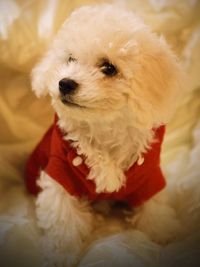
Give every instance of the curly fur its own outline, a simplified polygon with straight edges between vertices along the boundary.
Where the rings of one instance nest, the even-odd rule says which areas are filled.
[[[112,5],[83,7],[73,12],[63,25],[49,50],[32,72],[32,86],[37,96],[50,95],[52,100],[52,104],[59,117],[59,125],[65,134],[65,140],[71,140],[78,153],[86,156],[86,163],[91,170],[87,178],[95,182],[97,192],[107,191],[111,192],[118,191],[125,182],[124,171],[140,158],[142,154],[149,148],[154,139],[152,129],[166,123],[174,110],[174,100],[179,96],[182,79],[182,72],[176,58],[162,37],[159,37],[148,28],[135,14]],[[42,181],[51,179],[42,172],[40,185],[43,190],[37,201],[37,212],[40,226],[45,230],[44,239],[53,239],[52,251],[59,250],[62,255],[74,253],[73,260],[81,249],[82,242],[91,229],[92,221],[88,207],[84,210],[80,200],[74,199],[58,185],[51,181],[46,184]],[[159,209],[158,200],[154,208],[152,198],[150,209],[143,207],[143,212],[132,220],[133,224],[140,229],[149,233],[153,237],[157,231],[156,239],[163,243],[174,236],[179,225],[175,218],[174,212],[160,202],[163,221],[159,217],[160,223],[151,224],[151,220],[155,221],[156,215]],[[70,97],[70,101],[79,106],[64,105],[61,101],[57,83],[64,78],[74,79],[81,87]],[[117,67],[118,72],[116,76],[106,77],[101,71],[99,65],[102,59],[106,59]],[[64,256],[60,257],[66,266],[71,266]],[[51,219],[51,225],[42,222]],[[73,56],[74,61],[68,61],[69,56]],[[52,199],[57,201],[52,207]]]

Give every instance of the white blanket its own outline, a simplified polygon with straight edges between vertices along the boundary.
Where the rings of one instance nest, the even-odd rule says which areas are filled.
[[[31,91],[29,73],[35,62],[40,56],[63,21],[74,8],[83,4],[102,1],[85,0],[81,1],[59,0],[28,1],[24,0],[0,0],[0,93],[0,244],[0,267],[24,266],[37,267],[43,266],[43,261],[39,246],[40,231],[37,227],[34,208],[34,199],[26,192],[23,181],[23,171],[25,162],[29,154],[52,120],[53,112],[47,99],[37,100]],[[199,227],[200,215],[200,92],[200,1],[196,0],[133,0],[116,1],[126,5],[137,13],[160,34],[165,36],[182,61],[189,79],[188,92],[181,102],[175,115],[169,124],[162,152],[162,166],[167,179],[171,196],[171,204],[177,211],[180,219],[187,230],[181,241],[172,243],[163,248],[149,241],[143,233],[129,229],[125,229],[123,222],[111,219],[102,222],[99,228],[94,235],[92,244],[84,254],[79,266],[102,266],[128,266],[132,267],[153,266],[180,266],[184,267],[200,266],[200,231]]]

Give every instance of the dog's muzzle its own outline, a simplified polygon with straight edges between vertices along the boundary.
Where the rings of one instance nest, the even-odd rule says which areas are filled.
[[[76,81],[75,81],[71,79],[65,78],[61,80],[60,79],[59,84],[60,98],[63,104],[70,106],[81,107],[82,107],[73,101],[72,96],[75,92],[79,85]]]
[[[74,91],[78,88],[79,84],[75,81],[71,79],[65,78],[59,81],[59,90],[61,95],[64,96],[74,93]]]

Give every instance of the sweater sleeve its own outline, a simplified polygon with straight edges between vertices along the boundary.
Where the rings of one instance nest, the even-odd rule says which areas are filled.
[[[48,163],[50,151],[50,148],[51,138],[53,130],[53,126],[51,126],[45,134],[39,144],[38,144],[33,152],[29,158],[26,165],[25,172],[25,183],[27,188],[29,192],[35,195],[39,192],[39,188],[36,183],[36,181],[40,174],[40,171],[45,168]]]

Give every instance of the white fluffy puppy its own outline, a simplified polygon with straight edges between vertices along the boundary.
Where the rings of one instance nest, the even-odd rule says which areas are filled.
[[[77,166],[84,162],[90,171],[84,179],[95,185],[96,194],[112,194],[126,188],[126,171],[135,164],[143,165],[144,156],[155,141],[154,130],[165,124],[172,112],[180,87],[182,73],[175,57],[163,39],[157,36],[133,13],[111,5],[95,6],[83,7],[73,12],[61,28],[47,54],[35,68],[32,73],[32,86],[37,96],[49,94],[52,99],[52,104],[58,117],[57,122],[62,132],[64,140],[70,144],[78,155],[72,163]],[[85,200],[72,194],[43,171],[38,183],[42,190],[39,194],[37,200],[37,213],[39,225],[44,231],[43,240],[44,250],[50,261],[70,266],[75,262],[82,248],[83,242],[90,233],[93,223],[93,216],[89,206],[89,201],[84,194]],[[135,228],[145,231],[150,237],[159,242],[166,242],[175,237],[180,228],[174,212],[167,204],[161,192],[133,212],[132,222]],[[150,168],[151,176],[153,176],[153,172]]]

